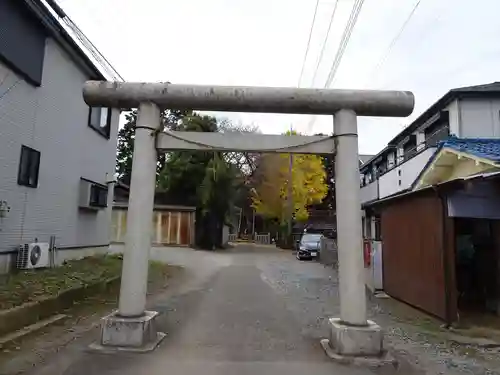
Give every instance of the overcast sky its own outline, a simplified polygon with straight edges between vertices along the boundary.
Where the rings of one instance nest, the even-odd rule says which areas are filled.
[[[58,0],[61,6],[127,81],[168,81],[175,83],[274,86],[297,86],[316,0],[62,0]],[[400,89],[413,91],[416,96],[416,108],[412,117],[400,119],[361,118],[359,122],[360,153],[377,153],[396,134],[451,88],[500,81],[500,43],[499,0],[422,0],[403,33],[387,55],[389,47],[418,0],[366,0],[332,87],[341,88]],[[334,57],[354,0],[339,0],[330,38],[314,82],[312,80],[335,0],[321,0],[301,87],[323,87]],[[264,133],[280,133],[292,126],[299,131],[312,133],[333,131],[331,117],[319,116],[310,130],[310,116],[255,114],[226,114],[222,115],[241,122],[257,124]]]

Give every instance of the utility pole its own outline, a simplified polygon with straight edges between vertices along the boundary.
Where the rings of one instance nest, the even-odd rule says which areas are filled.
[[[253,216],[252,227],[252,238],[255,239],[255,209],[253,209],[252,212]]]
[[[293,214],[294,210],[293,195],[293,154],[290,153],[289,156],[288,182],[287,205],[288,203],[288,234],[291,242],[292,242],[293,222]],[[290,127],[290,134],[293,130],[292,124]]]

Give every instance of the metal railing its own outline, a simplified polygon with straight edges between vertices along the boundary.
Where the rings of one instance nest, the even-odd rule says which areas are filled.
[[[376,174],[372,171],[368,173],[372,173],[372,177],[371,181],[367,182],[363,179],[360,184],[360,187],[364,187],[377,180],[382,175],[388,172],[395,167],[400,165],[412,158],[416,155],[422,152],[426,149],[430,147],[436,147],[439,142],[446,140],[449,136],[449,126],[444,126],[439,128],[430,134],[425,134],[425,141],[414,145],[410,148],[407,148],[402,155],[397,156],[394,164],[389,167],[389,165],[378,170]],[[366,164],[362,166],[366,169]]]
[[[444,127],[439,129],[431,134],[426,136],[425,142],[427,147],[432,147],[437,146],[440,141],[446,140],[449,136],[449,129],[448,127]]]

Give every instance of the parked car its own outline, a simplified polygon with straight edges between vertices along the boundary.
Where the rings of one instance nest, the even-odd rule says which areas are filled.
[[[296,258],[299,260],[306,259],[311,259],[318,258],[320,253],[320,245],[321,239],[323,235],[319,233],[304,233],[299,241],[298,239],[296,246],[297,246]]]

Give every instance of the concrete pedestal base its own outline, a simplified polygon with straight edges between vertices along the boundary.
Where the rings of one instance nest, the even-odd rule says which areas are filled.
[[[331,318],[329,322],[330,324],[330,335],[329,339],[321,340],[321,344],[329,357],[340,362],[345,363],[365,364],[371,366],[378,366],[387,364],[391,364],[395,365],[395,361],[383,350],[383,332],[380,326],[372,321],[368,321],[366,326],[352,326],[344,324],[339,318]]]
[[[118,316],[116,312],[109,315],[103,318],[101,324],[101,339],[100,343],[95,343],[90,346],[91,349],[102,351],[122,351],[145,352],[154,350],[165,336],[165,334],[157,331],[155,320],[159,312],[151,311],[145,311],[143,316],[135,318],[127,318]]]

